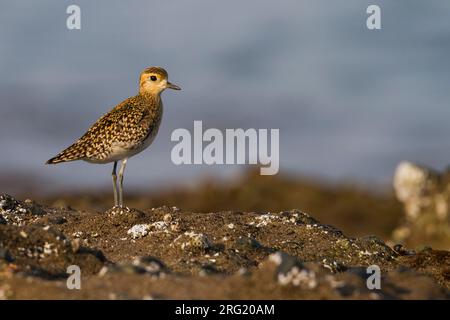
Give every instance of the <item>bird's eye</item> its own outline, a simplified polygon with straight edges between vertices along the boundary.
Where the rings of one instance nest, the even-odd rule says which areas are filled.
[[[153,81],[156,81],[157,79],[157,77],[153,75],[149,78]]]

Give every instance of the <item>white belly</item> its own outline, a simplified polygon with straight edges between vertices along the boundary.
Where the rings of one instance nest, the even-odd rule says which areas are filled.
[[[89,163],[102,164],[119,161],[124,159],[129,158],[141,152],[150,146],[157,134],[153,134],[147,138],[140,146],[133,148],[134,147],[129,145],[123,144],[119,144],[113,145],[111,151],[106,158],[100,159],[92,159],[94,158],[87,159],[83,159]]]

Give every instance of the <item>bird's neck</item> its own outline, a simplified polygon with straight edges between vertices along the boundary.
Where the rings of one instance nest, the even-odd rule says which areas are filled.
[[[142,99],[146,100],[152,105],[160,105],[161,103],[161,97],[160,93],[140,92],[139,95]]]

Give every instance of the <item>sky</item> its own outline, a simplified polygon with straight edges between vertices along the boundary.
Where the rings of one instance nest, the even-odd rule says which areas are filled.
[[[205,176],[224,177],[236,175],[249,167],[240,165],[175,165],[169,156],[175,143],[170,140],[171,133],[178,128],[192,129],[194,120],[201,120],[205,128],[280,129],[280,173],[307,175],[333,181],[349,180],[364,183],[390,183],[395,168],[400,161],[409,160],[439,169],[446,168],[450,161],[450,58],[450,2],[442,0],[421,1],[417,0],[377,1],[354,0],[336,1],[317,0],[243,1],[178,0],[166,1],[111,1],[3,0],[0,8],[0,178],[16,174],[37,177],[46,184],[43,188],[61,188],[108,187],[111,166],[77,162],[55,166],[44,166],[44,162],[80,137],[96,119],[123,100],[137,93],[139,73],[147,66],[158,65],[167,69],[171,81],[181,86],[183,91],[163,92],[164,116],[159,134],[151,147],[129,161],[126,174],[126,183],[137,188],[195,182]],[[368,30],[366,9],[372,3],[381,7],[382,30]],[[68,30],[66,9],[71,3],[81,7],[81,30]]]

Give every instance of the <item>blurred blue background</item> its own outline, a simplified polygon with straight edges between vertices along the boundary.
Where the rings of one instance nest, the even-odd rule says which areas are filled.
[[[204,128],[280,128],[280,172],[304,174],[334,181],[346,180],[378,184],[389,183],[397,162],[406,159],[443,169],[450,161],[450,1],[384,0],[347,0],[343,1],[307,0],[212,1],[208,0],[172,1],[22,1],[2,0],[0,8],[0,179],[37,179],[42,189],[54,190],[90,187],[109,187],[110,165],[93,165],[77,162],[55,166],[43,166],[46,160],[79,138],[96,119],[121,101],[137,92],[139,71],[150,65],[161,65],[169,71],[171,81],[182,86],[183,92],[164,92],[165,113],[159,136],[148,150],[131,159],[126,174],[126,185],[138,188],[193,182],[204,176],[226,177],[235,175],[246,168],[241,166],[175,166],[170,160],[170,133],[177,128],[192,128],[194,120],[203,120]],[[382,10],[382,31],[369,31],[366,27],[366,9],[369,4],[379,4]],[[81,7],[82,29],[74,31],[66,29],[66,7],[74,3]]]

